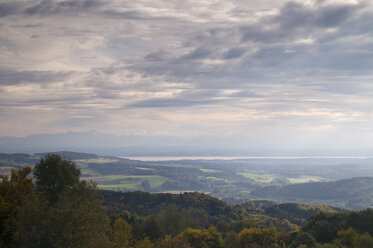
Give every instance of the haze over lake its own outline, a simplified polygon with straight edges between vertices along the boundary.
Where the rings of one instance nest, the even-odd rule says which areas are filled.
[[[281,156],[273,157],[269,156],[267,157],[233,156],[119,156],[122,158],[126,158],[131,160],[148,161],[166,161],[189,160],[237,160],[235,159],[244,160],[257,159],[261,159],[266,160],[264,159],[282,160],[287,159],[285,160],[298,159],[337,159],[341,160],[346,159],[367,159],[371,157],[353,156]]]

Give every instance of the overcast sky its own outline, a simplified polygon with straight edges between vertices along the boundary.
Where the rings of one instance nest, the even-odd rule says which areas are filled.
[[[89,130],[120,135],[191,137],[195,140],[212,144],[226,140],[247,149],[257,146],[268,148],[309,149],[318,148],[336,150],[362,149],[369,150],[373,145],[373,1],[337,0],[292,1],[272,0],[201,1],[185,0],[138,0],[132,1],[112,0],[30,1],[0,0],[0,136],[24,136],[40,133],[80,132]]]

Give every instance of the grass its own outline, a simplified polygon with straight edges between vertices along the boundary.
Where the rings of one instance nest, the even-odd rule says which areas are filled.
[[[271,183],[275,178],[275,176],[270,174],[258,174],[242,172],[238,172],[237,174],[253,180],[256,182],[261,183]]]
[[[138,183],[131,183],[113,184],[108,184],[102,185],[104,184],[98,184],[98,187],[104,189],[119,189],[136,190],[142,190],[143,188],[140,183],[136,182]]]
[[[230,182],[229,180],[221,178],[215,177],[208,176],[210,177],[206,177],[206,179],[219,181]]]
[[[292,184],[302,183],[313,182],[319,182],[323,180],[321,177],[313,176],[308,176],[304,175],[306,176],[302,176],[295,178],[287,178],[288,181]]]
[[[144,180],[148,180],[152,189],[153,188],[163,185],[162,184],[168,180],[168,178],[162,176],[156,175],[152,175],[148,176],[134,176],[134,178],[139,178],[143,181]]]
[[[107,176],[103,176],[96,179],[97,182],[108,182],[118,180],[125,179],[126,177],[127,176],[119,175],[105,175]]]
[[[155,188],[162,185],[162,184],[168,180],[168,178],[162,176],[156,175],[135,176],[113,175],[110,175],[99,178],[95,178],[94,180],[98,183],[98,187],[106,189],[124,188],[130,190],[144,190],[141,184],[143,181],[148,180],[151,188]]]

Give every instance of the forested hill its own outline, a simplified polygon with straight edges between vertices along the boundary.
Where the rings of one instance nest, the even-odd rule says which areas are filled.
[[[251,194],[259,198],[276,200],[288,202],[299,202],[311,204],[331,205],[347,209],[362,209],[373,206],[373,177],[363,177],[359,178],[346,179],[328,182],[316,182],[278,186],[270,186],[256,189]]]
[[[235,205],[226,203],[218,199],[205,194],[194,192],[177,194],[161,193],[148,193],[139,191],[133,192],[100,191],[102,196],[107,210],[110,215],[120,214],[126,211],[132,215],[144,216],[155,215],[163,211],[167,211],[170,209],[174,209],[198,220],[199,224],[203,226],[218,225],[223,222],[227,223],[245,220],[249,223],[254,223],[266,226],[273,224],[286,230],[295,230],[314,214],[320,212],[338,212],[339,210],[333,208],[322,206],[306,206],[292,203],[284,204],[279,204],[269,201],[247,201],[241,204]]]

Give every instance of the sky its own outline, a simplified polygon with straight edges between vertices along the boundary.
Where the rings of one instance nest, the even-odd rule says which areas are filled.
[[[300,150],[309,151],[316,149],[327,151],[370,151],[373,147],[373,1],[343,0],[305,0],[301,1],[273,0],[234,0],[214,1],[140,0],[132,1],[106,0],[36,1],[0,0],[0,136],[22,137],[41,133],[94,132],[126,136],[159,138],[160,143],[164,137],[193,140],[196,145],[248,148]]]

